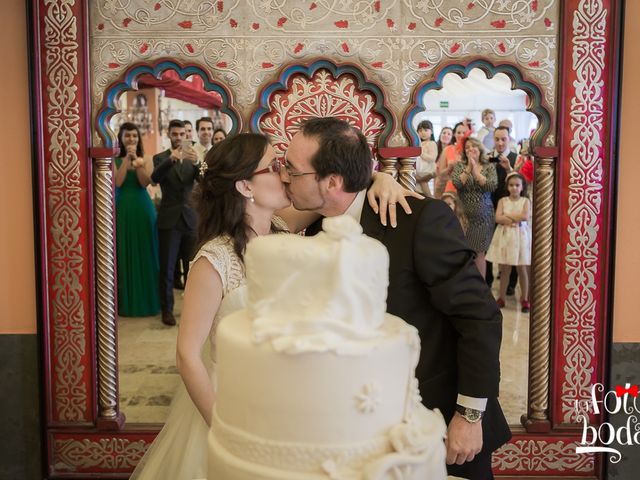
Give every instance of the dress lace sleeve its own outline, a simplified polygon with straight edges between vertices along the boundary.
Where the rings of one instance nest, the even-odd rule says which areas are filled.
[[[242,263],[235,253],[231,239],[227,237],[220,237],[209,241],[201,247],[189,265],[193,265],[199,258],[204,257],[220,275],[223,287],[223,294],[225,295],[231,290],[235,289],[240,283],[244,275],[243,267]]]

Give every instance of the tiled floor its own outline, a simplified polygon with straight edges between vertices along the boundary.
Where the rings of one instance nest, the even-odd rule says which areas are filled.
[[[168,327],[161,323],[160,316],[155,317],[133,318],[120,317],[119,322],[118,341],[119,345],[120,405],[128,423],[162,423],[166,417],[173,394],[180,382],[179,375],[175,366],[175,345],[178,327]],[[526,409],[529,327],[529,314],[520,313],[517,297],[507,297],[507,303],[503,311],[503,335],[501,353],[502,376],[500,402],[510,424],[520,424],[519,419]],[[175,290],[176,316],[179,323],[182,304],[182,291]]]
[[[118,342],[120,409],[125,415],[127,423],[163,423],[166,418],[173,395],[179,384],[180,378],[175,365],[175,353],[178,328],[164,325],[159,316],[151,317],[120,317],[118,322]],[[182,306],[182,291],[175,290],[175,311],[178,321]]]
[[[502,310],[503,316],[503,333],[500,357],[501,361],[501,371],[500,396],[499,400],[509,424],[520,425],[520,416],[526,412],[528,360],[529,332],[529,313],[520,313],[520,306],[517,296],[507,296],[506,305]]]

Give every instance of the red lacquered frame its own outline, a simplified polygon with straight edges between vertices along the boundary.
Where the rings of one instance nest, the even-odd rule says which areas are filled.
[[[126,478],[158,431],[157,426],[123,426],[100,422],[96,388],[97,378],[94,226],[91,127],[88,50],[88,7],[86,1],[71,2],[32,0],[32,43],[35,62],[33,73],[34,124],[37,131],[36,162],[39,225],[38,242],[41,260],[41,319],[46,415],[46,444],[49,477],[54,478]],[[612,244],[614,157],[618,88],[618,51],[621,26],[620,2],[613,0],[567,0],[561,2],[560,52],[558,108],[552,142],[557,147],[555,199],[550,394],[550,429],[540,433],[515,432],[514,439],[494,456],[495,473],[505,479],[521,476],[602,478],[602,457],[576,454],[574,449],[582,430],[575,424],[572,406],[575,398],[586,398],[593,382],[606,383],[609,287],[613,268],[608,252]]]

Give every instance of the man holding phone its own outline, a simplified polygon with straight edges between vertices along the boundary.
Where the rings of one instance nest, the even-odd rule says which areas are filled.
[[[199,169],[198,158],[189,141],[185,139],[185,127],[183,121],[174,119],[169,122],[168,134],[171,144],[170,148],[153,157],[154,168],[151,179],[154,184],[160,184],[162,196],[158,210],[157,221],[159,237],[159,253],[160,275],[159,284],[162,322],[167,325],[175,325],[176,321],[173,313],[174,301],[173,288],[175,267],[178,258],[190,258],[195,244],[196,214],[189,203],[194,182],[197,177]]]
[[[500,126],[494,129],[493,135],[494,145],[494,149],[489,156],[489,161],[496,164],[496,168],[498,183],[496,190],[492,194],[492,202],[495,210],[501,197],[509,196],[506,187],[506,176],[513,171],[517,156],[515,153],[509,150],[510,129],[504,126]],[[517,271],[514,266],[511,272],[507,291],[507,295],[513,295],[515,291],[515,287],[517,283]],[[486,278],[487,283],[490,287],[493,282],[492,262],[487,261]]]

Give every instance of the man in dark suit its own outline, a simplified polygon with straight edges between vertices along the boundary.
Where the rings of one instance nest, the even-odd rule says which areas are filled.
[[[167,325],[175,325],[176,321],[173,312],[174,303],[173,288],[176,263],[178,258],[191,257],[195,243],[196,214],[190,205],[191,192],[199,169],[196,152],[186,142],[184,149],[182,144],[185,139],[185,124],[179,120],[170,120],[168,134],[171,143],[171,147],[153,157],[154,169],[151,178],[154,184],[160,184],[162,196],[158,210],[157,221],[159,235],[160,289],[160,299],[162,314],[162,322]]]
[[[383,226],[365,199],[365,191],[371,180],[371,154],[364,135],[344,122],[334,118],[310,119],[292,139],[286,154],[286,163],[280,174],[296,209],[315,211],[325,216],[350,215],[359,220],[366,234],[378,239],[387,247],[390,257],[390,280],[386,311],[399,316],[419,330],[422,346],[420,360],[416,370],[423,402],[428,408],[439,408],[448,424],[447,461],[450,474],[476,480],[493,478],[491,471],[491,453],[510,438],[510,432],[497,399],[500,375],[499,354],[502,331],[502,316],[487,286],[474,264],[474,253],[468,246],[458,221],[448,206],[439,200],[408,198],[413,214],[397,211],[397,228]],[[307,234],[315,234],[321,225],[317,222],[307,229]]]
[[[498,202],[503,197],[508,196],[508,192],[506,188],[506,176],[513,171],[517,158],[517,154],[509,149],[510,139],[510,131],[508,127],[504,126],[498,126],[494,132],[494,149],[489,154],[489,161],[496,164],[496,169],[498,180],[497,188],[492,194],[492,202],[496,211]],[[507,295],[514,295],[518,277],[516,268],[512,266],[507,291]],[[493,282],[493,269],[492,262],[486,261],[486,280],[488,285],[491,286]]]

